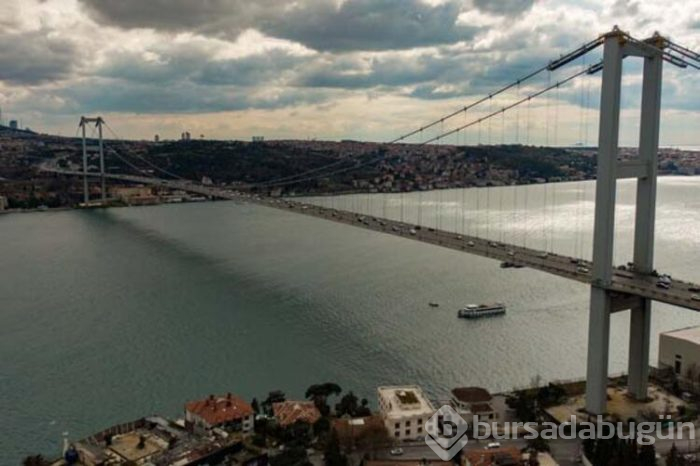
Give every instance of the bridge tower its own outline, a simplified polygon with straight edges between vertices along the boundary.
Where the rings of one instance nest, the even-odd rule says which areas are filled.
[[[87,149],[86,126],[90,123],[95,123],[98,130],[98,147],[100,160],[101,188],[101,200],[104,205],[106,198],[106,192],[104,156],[103,145],[103,126],[104,120],[100,117],[88,117],[82,116],[79,125],[82,129],[83,176],[84,200],[85,205],[87,205],[89,201],[88,174],[87,161]]]
[[[616,28],[604,37],[603,73],[600,110],[593,252],[593,260],[589,323],[586,396],[586,410],[591,414],[602,414],[606,412],[610,325],[611,312],[630,309],[630,329],[628,377],[629,393],[636,399],[646,399],[649,360],[651,300],[644,298],[633,298],[616,295],[609,290],[613,273],[613,251],[617,179],[636,178],[637,182],[633,264],[636,271],[650,273],[653,268],[654,235],[662,73],[662,51],[666,41],[658,35],[644,42],[634,41]],[[628,56],[641,57],[644,61],[638,158],[626,161],[618,161],[619,125],[622,70],[623,59]]]

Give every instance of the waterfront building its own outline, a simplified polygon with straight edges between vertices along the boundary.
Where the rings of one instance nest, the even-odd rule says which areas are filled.
[[[146,186],[114,186],[109,189],[111,196],[129,205],[145,205],[158,203],[159,199],[158,197],[153,195],[153,188]]]
[[[165,465],[192,466],[204,464],[222,464],[223,458],[235,458],[239,464],[247,466],[259,466],[267,464],[267,457],[259,452],[247,450],[241,440],[240,436],[230,435],[220,429],[215,429],[212,435],[200,435],[188,432],[178,423],[159,416],[152,416],[113,426],[74,443],[67,451],[73,451],[72,456],[77,456],[81,466],[129,465]]]
[[[700,373],[700,326],[679,329],[661,333],[659,337],[659,357],[658,364],[660,369],[671,369],[675,375],[681,378],[696,380]]]
[[[210,395],[207,399],[188,402],[185,406],[185,425],[187,430],[191,432],[198,431],[206,431],[218,428],[227,431],[247,433],[252,431],[254,424],[254,411],[250,404],[238,397],[229,393],[224,396],[218,396]]]
[[[321,417],[319,410],[312,401],[286,401],[282,402],[277,402],[272,405],[274,416],[281,427],[286,427],[297,422],[303,422],[307,424],[312,425],[318,421]]]
[[[451,390],[451,405],[466,421],[471,423],[475,417],[477,421],[486,422],[496,421],[497,414],[492,405],[492,396],[486,389],[479,387],[461,387]]]
[[[340,418],[331,420],[332,429],[337,435],[341,447],[346,451],[351,451],[358,447],[369,449],[384,447],[391,443],[385,427],[383,417],[376,415],[357,418]]]
[[[424,394],[421,388],[415,385],[407,386],[386,386],[377,388],[379,409],[389,436],[397,440],[412,440],[421,438],[425,435],[424,430],[424,423],[435,413],[435,409]]]

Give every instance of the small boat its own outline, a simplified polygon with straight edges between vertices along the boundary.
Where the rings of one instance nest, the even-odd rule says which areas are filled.
[[[429,306],[435,308],[439,307],[439,304],[435,302],[429,302]]]
[[[493,304],[479,304],[481,305],[471,304],[466,306],[458,311],[458,317],[461,318],[471,319],[476,318],[502,315],[506,313],[506,308],[504,304],[500,303],[495,303]]]

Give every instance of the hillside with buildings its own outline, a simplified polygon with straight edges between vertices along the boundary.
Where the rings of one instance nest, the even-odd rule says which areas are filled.
[[[516,145],[470,146],[392,144],[350,141],[341,142],[288,140],[243,142],[237,141],[194,140],[188,138],[178,141],[126,141],[106,140],[104,144],[106,169],[109,173],[128,173],[171,178],[175,176],[221,186],[229,186],[275,196],[361,192],[379,193],[583,180],[594,178],[596,150],[587,148],[552,148]],[[80,171],[82,167],[82,140],[1,127],[0,135],[0,209],[27,209],[77,206],[82,196],[81,180],[40,171],[41,166],[51,165]],[[700,152],[665,149],[661,151],[660,170],[662,174],[700,175]],[[110,196],[119,201],[146,203],[187,199],[186,194],[154,191],[133,193],[112,184]],[[98,171],[99,163],[96,140],[88,140],[88,171]],[[621,157],[626,158],[634,156],[634,149],[621,149]],[[93,185],[93,194],[99,194],[99,186]]]

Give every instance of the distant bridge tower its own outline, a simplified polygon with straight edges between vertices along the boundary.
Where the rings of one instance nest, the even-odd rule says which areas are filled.
[[[593,263],[589,323],[586,399],[586,410],[592,414],[602,414],[606,411],[609,350],[610,314],[615,311],[631,309],[628,378],[629,392],[636,399],[647,398],[651,310],[651,300],[644,298],[627,298],[614,295],[609,290],[613,272],[613,249],[617,179],[637,178],[636,209],[633,262],[636,271],[650,273],[653,269],[653,260],[662,70],[662,51],[666,41],[657,34],[644,44],[630,39],[616,28],[605,36],[600,114],[593,251]],[[640,128],[639,153],[636,159],[618,162],[619,125],[622,69],[623,59],[627,56],[642,57],[644,61]]]
[[[106,192],[104,155],[103,146],[103,128],[104,120],[100,117],[86,117],[82,116],[79,125],[82,129],[83,174],[84,202],[86,206],[89,202],[88,174],[87,159],[87,150],[86,127],[88,123],[95,123],[98,130],[98,142],[100,162],[101,188],[101,198],[103,205],[106,199]]]

